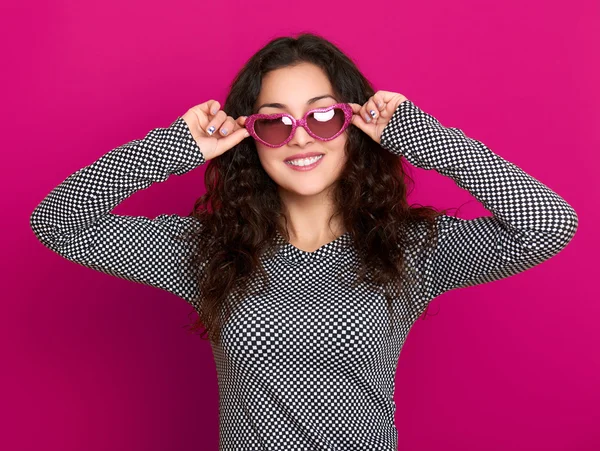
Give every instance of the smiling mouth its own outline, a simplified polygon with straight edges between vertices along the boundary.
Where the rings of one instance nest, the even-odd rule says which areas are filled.
[[[291,169],[297,172],[305,172],[310,171],[314,169],[319,166],[323,159],[325,155],[319,155],[321,156],[304,159],[296,160],[296,164],[291,164],[289,161],[284,163]]]
[[[324,155],[318,155],[320,156],[315,156],[311,157],[292,160],[285,161],[285,163],[291,166],[298,167],[305,167],[313,165],[322,159]]]

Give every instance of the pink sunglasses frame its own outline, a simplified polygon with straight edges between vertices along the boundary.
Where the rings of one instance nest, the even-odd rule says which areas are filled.
[[[255,114],[251,115],[246,118],[245,127],[254,139],[269,147],[276,148],[281,147],[288,143],[293,137],[297,128],[302,127],[306,130],[309,135],[321,141],[328,141],[336,138],[347,129],[350,124],[353,113],[351,105],[344,103],[338,103],[333,105],[326,107],[309,110],[302,119],[297,119],[287,113],[263,114]],[[307,125],[306,119],[310,113],[317,112],[325,112],[335,108],[342,108],[345,118],[344,123],[339,132],[329,138],[322,138],[314,134]],[[266,142],[259,137],[254,130],[254,122],[259,119],[276,119],[285,116],[292,120],[292,128],[288,137],[280,145],[274,145]]]

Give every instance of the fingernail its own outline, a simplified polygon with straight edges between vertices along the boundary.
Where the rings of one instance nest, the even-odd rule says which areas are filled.
[[[211,115],[212,113],[213,115],[217,113],[217,109],[215,108],[214,107],[211,111]]]
[[[371,117],[367,115],[365,115],[365,118],[366,122],[370,122],[371,121]]]
[[[227,130],[225,129],[221,129],[221,133],[224,135],[228,134],[227,133]]]
[[[210,126],[207,131],[208,131],[209,135],[212,135],[214,133],[215,129],[215,127],[214,126]]]
[[[370,110],[370,113],[372,117],[375,117],[376,113],[374,110]]]

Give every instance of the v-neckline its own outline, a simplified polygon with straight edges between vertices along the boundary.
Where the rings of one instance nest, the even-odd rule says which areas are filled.
[[[326,243],[317,249],[311,252],[300,249],[289,242],[277,231],[276,241],[281,247],[279,251],[280,255],[287,259],[287,260],[300,263],[323,259],[323,258],[340,253],[352,243],[352,239],[349,232],[344,233],[330,242]]]

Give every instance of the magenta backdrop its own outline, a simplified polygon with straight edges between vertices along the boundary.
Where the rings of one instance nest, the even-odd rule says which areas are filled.
[[[304,31],[317,32],[343,48],[378,89],[400,92],[448,126],[458,127],[549,186],[567,200],[579,214],[579,231],[566,249],[543,264],[508,279],[448,292],[433,301],[429,316],[415,324],[403,350],[396,379],[396,422],[401,450],[600,450],[600,308],[596,291],[598,242],[592,235],[598,220],[596,170],[600,162],[599,68],[600,12],[599,1],[506,1],[500,2],[423,0],[418,2],[268,2],[128,1],[78,2],[72,0],[1,5],[0,36],[3,44],[2,97],[3,153],[3,300],[0,450],[217,450],[218,438],[218,396],[215,367],[209,344],[183,328],[195,317],[187,303],[170,293],[87,269],[57,256],[38,242],[29,227],[29,216],[41,199],[66,177],[116,147],[167,125],[194,105],[212,98],[224,102],[229,82],[248,57],[273,37]],[[115,209],[115,213],[153,217],[161,213],[187,214],[203,191],[203,167],[137,193]],[[411,167],[417,186],[408,200],[441,208],[461,207],[457,216],[469,219],[489,214],[476,199],[440,174]]]

